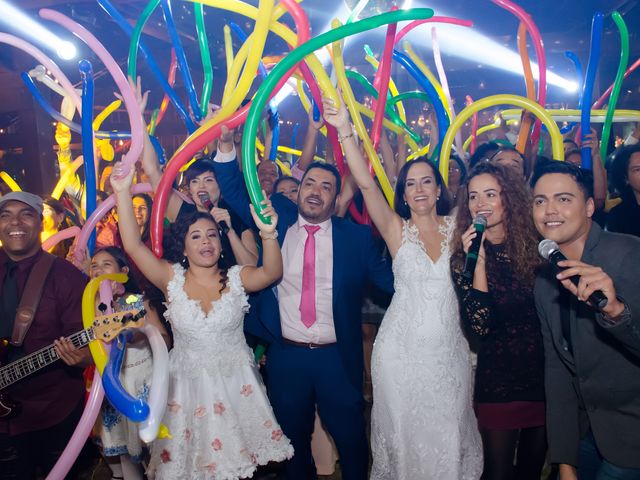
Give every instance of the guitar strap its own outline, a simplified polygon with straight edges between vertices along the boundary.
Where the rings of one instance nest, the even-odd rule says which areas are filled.
[[[12,334],[11,345],[18,347],[22,346],[25,337],[32,323],[39,304],[41,299],[43,288],[47,277],[56,257],[46,252],[44,252],[32,268],[30,273],[16,313]]]

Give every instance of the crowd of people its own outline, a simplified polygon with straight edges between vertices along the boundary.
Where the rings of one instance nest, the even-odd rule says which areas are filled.
[[[460,151],[450,159],[447,183],[429,156],[408,160],[404,141],[383,136],[380,147],[385,171],[396,187],[392,207],[372,175],[345,106],[324,99],[324,122],[336,129],[349,172],[341,177],[330,152],[317,152],[317,137],[323,122],[310,116],[303,152],[286,177],[275,163],[264,158],[256,168],[265,199],[258,213],[250,203],[241,170],[237,132],[226,129],[186,171],[168,201],[163,259],[152,254],[149,228],[154,195],[131,195],[131,186],[143,176],[156,189],[163,171],[148,139],[137,171],[116,162],[101,186],[116,197],[116,207],[98,223],[94,256],[80,255],[71,239],[43,251],[41,242],[81,219],[82,181],[70,181],[62,201],[16,191],[0,197],[0,239],[1,337],[11,338],[0,381],[14,385],[0,391],[0,406],[14,411],[0,420],[0,479],[31,479],[48,472],[64,449],[82,412],[91,355],[68,338],[82,329],[81,302],[87,280],[108,273],[127,273],[131,279],[124,285],[113,284],[115,311],[128,308],[123,299],[132,293],[143,295],[147,321],[158,329],[170,350],[168,401],[163,421],[171,434],[146,445],[137,436],[137,426],[105,401],[92,436],[116,479],[246,479],[267,468],[280,478],[307,480],[332,470],[336,456],[344,480],[478,480],[538,480],[544,474],[564,480],[640,479],[640,175],[639,130],[602,163],[595,129],[579,144],[565,140],[565,163],[519,151],[506,141],[481,143],[469,159]],[[146,337],[134,333],[127,348],[121,379],[129,393],[144,398],[149,394],[153,359]],[[16,382],[6,368],[51,344],[61,360]],[[552,240],[561,257],[547,262],[537,251],[540,239]],[[350,203],[368,212],[373,228],[355,223],[348,212]],[[579,167],[580,147],[593,149],[593,172]],[[37,298],[25,330],[21,314]],[[34,276],[41,276],[41,294],[30,293]],[[371,402],[370,436],[365,412]],[[480,216],[487,227],[474,226]]]

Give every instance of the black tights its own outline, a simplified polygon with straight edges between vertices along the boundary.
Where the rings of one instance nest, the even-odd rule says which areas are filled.
[[[484,469],[483,480],[539,480],[544,463],[547,448],[545,427],[535,427],[515,430],[497,430],[481,429],[484,453]],[[516,464],[514,468],[513,462],[517,450]]]

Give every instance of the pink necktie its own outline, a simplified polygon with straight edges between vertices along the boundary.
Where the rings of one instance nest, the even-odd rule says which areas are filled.
[[[305,242],[303,262],[302,287],[300,306],[301,318],[304,325],[309,329],[316,321],[316,313],[315,296],[316,292],[315,263],[315,234],[320,228],[319,226],[309,225],[304,226],[307,232],[307,238]]]

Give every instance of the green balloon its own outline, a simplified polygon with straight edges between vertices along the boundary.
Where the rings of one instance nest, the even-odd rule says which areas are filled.
[[[619,31],[621,43],[621,55],[613,89],[609,101],[602,133],[601,146],[601,161],[604,163],[606,159],[613,118],[620,91],[624,80],[624,75],[627,67],[629,56],[629,33],[625,22],[619,12],[615,11],[611,16]],[[585,134],[590,132],[582,132]]]
[[[242,159],[244,176],[250,198],[261,220],[266,222],[270,221],[261,214],[263,207],[261,203],[264,199],[259,183],[255,166],[255,143],[261,113],[265,106],[271,93],[281,78],[308,55],[317,50],[329,44],[351,35],[392,23],[412,20],[427,19],[433,17],[433,10],[426,8],[418,8],[409,10],[399,10],[385,13],[333,29],[309,40],[293,50],[278,63],[263,82],[251,103],[245,126],[242,142]]]
[[[203,3],[194,3],[194,10],[196,27],[204,74],[204,80],[201,95],[201,115],[204,119],[208,113],[208,107],[211,95],[213,82],[213,72],[205,25],[204,18],[203,7]]]
[[[140,38],[144,27],[149,18],[155,9],[159,4],[161,0],[150,0],[137,21],[131,36],[128,60],[128,76],[135,82],[137,75],[137,55]]]

